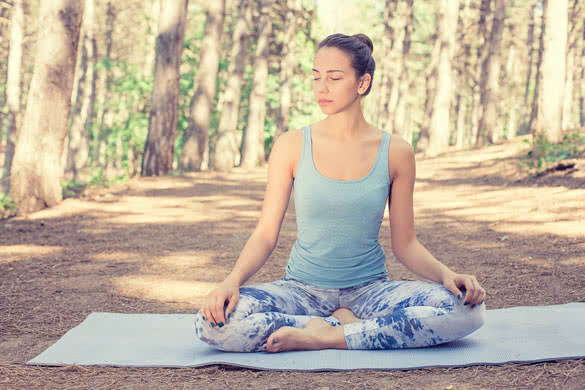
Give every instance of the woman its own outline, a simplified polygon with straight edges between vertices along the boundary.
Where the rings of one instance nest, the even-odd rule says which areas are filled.
[[[275,141],[269,161],[268,181],[262,211],[256,228],[244,247],[232,271],[220,285],[210,293],[195,320],[195,331],[199,338],[213,347],[225,351],[278,351],[320,349],[381,349],[429,346],[456,340],[482,327],[485,316],[485,292],[474,276],[454,272],[434,258],[417,240],[414,229],[413,192],[415,177],[414,153],[410,145],[399,137],[377,129],[365,121],[360,104],[371,88],[375,67],[372,41],[362,33],[352,36],[333,34],[322,41],[315,56],[313,74],[315,97],[327,118],[303,129],[285,133]],[[298,235],[291,251],[284,278],[272,282],[240,287],[260,269],[275,247],[293,184]],[[378,234],[388,199],[393,254],[411,271],[434,282],[390,280],[385,267],[385,254],[378,240]]]

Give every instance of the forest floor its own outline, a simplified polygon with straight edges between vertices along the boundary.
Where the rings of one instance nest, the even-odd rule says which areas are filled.
[[[214,389],[237,388],[268,389],[308,388],[319,389],[585,389],[585,360],[570,360],[533,364],[422,369],[405,371],[299,372],[274,372],[219,366],[198,368],[41,367],[24,365],[93,312],[156,313],[195,313],[208,292],[227,275],[256,224],[261,209],[268,170],[261,168],[248,172],[237,170],[228,174],[204,172],[157,178],[137,178],[108,188],[86,192],[82,198],[68,198],[58,206],[22,218],[0,219],[0,389]],[[415,189],[415,216],[418,239],[439,259],[457,271],[476,274],[488,293],[486,303],[489,309],[529,305],[546,305],[585,301],[585,159],[574,159],[575,168],[530,179],[518,166],[518,156],[525,153],[528,146],[519,140],[478,150],[451,152],[433,159],[417,158],[417,181]],[[292,198],[277,245],[266,265],[248,283],[268,281],[283,276],[289,251],[297,235]],[[416,279],[391,256],[389,223],[386,216],[379,237],[387,255],[390,275],[397,279]]]

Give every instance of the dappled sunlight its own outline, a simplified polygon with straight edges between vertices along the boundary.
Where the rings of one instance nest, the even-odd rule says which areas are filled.
[[[149,300],[154,300],[162,302],[177,302],[193,304],[195,303],[200,304],[201,300],[214,288],[218,285],[214,282],[196,281],[184,281],[162,277],[157,275],[129,275],[111,279],[116,293],[126,296]]]
[[[93,260],[100,261],[100,262],[115,261],[115,262],[133,260],[138,261],[141,259],[134,253],[122,251],[111,251],[113,252],[99,253],[95,254],[89,257]]]
[[[60,246],[53,246],[41,245],[28,244],[24,245],[4,245],[0,246],[0,264],[6,264],[22,260],[28,260],[32,257],[41,256],[54,255],[61,254],[64,250],[64,248]]]
[[[532,188],[512,187],[482,187],[466,185],[448,186],[448,190],[420,192],[415,196],[416,215],[423,219],[427,216],[431,219],[435,218],[437,212],[457,220],[463,220],[475,223],[489,223],[492,229],[501,233],[522,233],[531,232],[530,235],[549,234],[577,237],[585,237],[585,189],[568,189],[555,187],[536,187]]]
[[[217,257],[217,253],[210,251],[199,251],[195,252],[191,251],[182,251],[184,252],[173,253],[172,255],[157,257],[152,257],[152,260],[145,267],[152,269],[156,264],[165,269],[182,272],[192,271],[196,267],[201,267],[214,264],[212,262],[214,257]]]
[[[560,264],[565,265],[585,265],[585,253],[583,256],[577,257],[571,257],[563,260],[559,262]]]

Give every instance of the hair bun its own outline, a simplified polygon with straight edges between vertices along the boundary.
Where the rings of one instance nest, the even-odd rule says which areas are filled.
[[[370,38],[364,34],[363,33],[360,33],[352,35],[352,38],[354,38],[360,41],[369,47],[371,53],[373,53],[373,44]]]

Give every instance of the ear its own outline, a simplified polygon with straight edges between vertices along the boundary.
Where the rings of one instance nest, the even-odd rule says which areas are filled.
[[[370,84],[371,80],[371,76],[368,72],[361,77],[361,78],[358,89],[358,93],[361,95],[365,93],[367,90]]]

